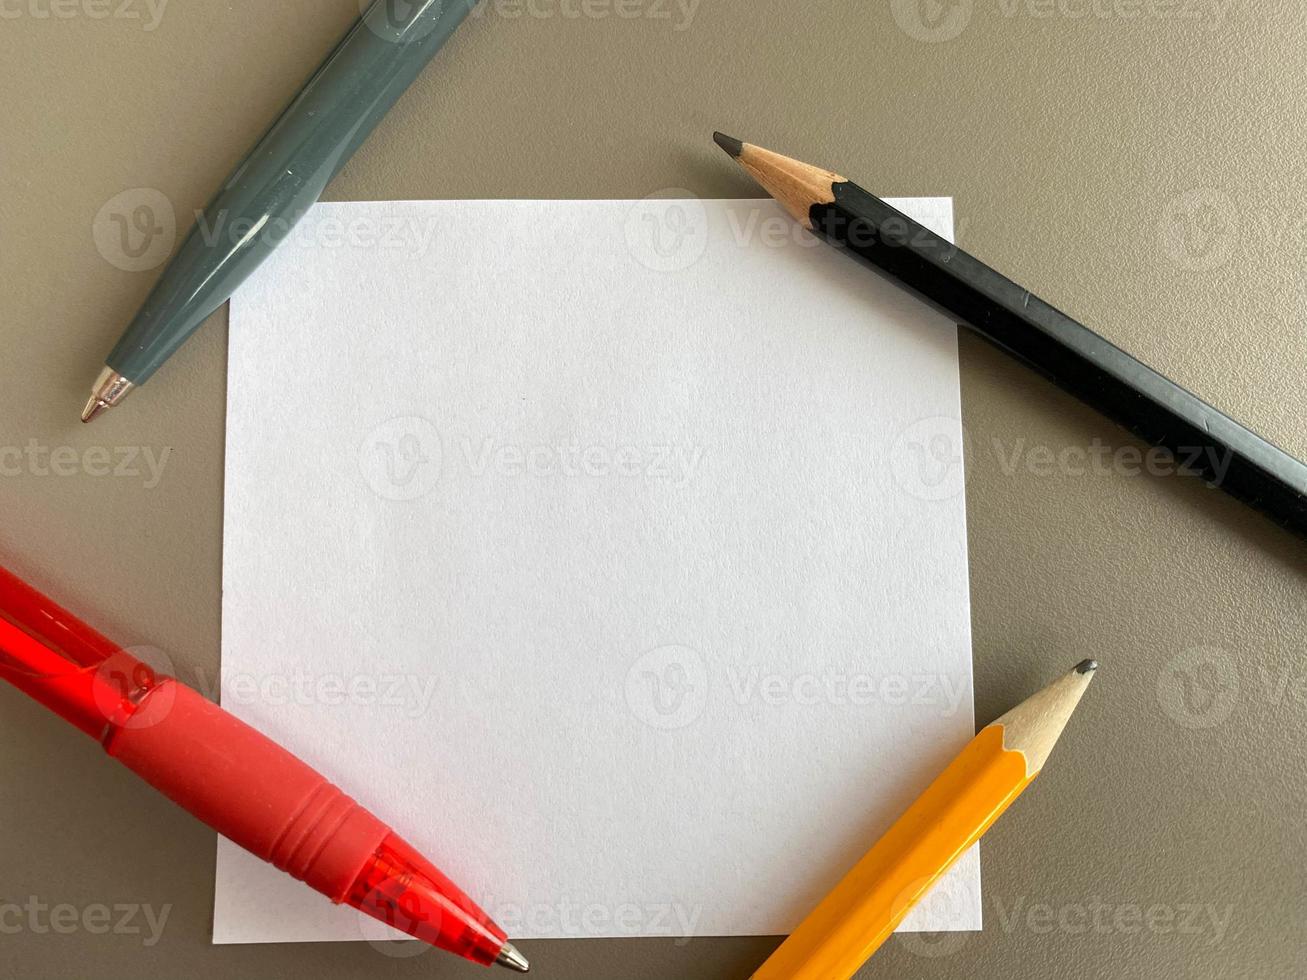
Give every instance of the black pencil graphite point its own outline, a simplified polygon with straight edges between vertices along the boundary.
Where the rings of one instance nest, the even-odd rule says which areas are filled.
[[[1096,660],[1088,659],[1079,663],[1075,669],[1077,673],[1084,674],[1090,673],[1095,671],[1099,668]]]
[[[717,145],[720,147],[733,158],[738,158],[741,154],[743,150],[743,142],[720,132],[715,132],[713,138]]]

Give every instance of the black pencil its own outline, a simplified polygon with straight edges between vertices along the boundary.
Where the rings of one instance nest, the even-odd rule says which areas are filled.
[[[970,255],[842,176],[717,133],[714,140],[800,222],[817,235],[980,335],[1147,442],[1169,451],[1177,465],[1194,472],[1292,531],[1307,537],[1307,466]]]

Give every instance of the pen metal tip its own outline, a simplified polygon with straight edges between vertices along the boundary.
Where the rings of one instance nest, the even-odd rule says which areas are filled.
[[[510,943],[505,943],[496,961],[497,965],[503,966],[520,973],[528,973],[530,968],[527,959]]]
[[[87,424],[108,409],[108,404],[93,394],[88,401],[81,414],[81,421]]]
[[[1076,666],[1075,672],[1081,674],[1089,674],[1095,672],[1098,668],[1098,661],[1091,659],[1086,659]]]
[[[715,132],[713,138],[717,145],[720,147],[733,158],[738,158],[743,151],[743,145],[742,141],[719,132]]]
[[[111,368],[105,367],[93,387],[92,393],[82,412],[81,417],[83,423],[88,423],[109,409],[115,406],[133,390],[135,384]]]

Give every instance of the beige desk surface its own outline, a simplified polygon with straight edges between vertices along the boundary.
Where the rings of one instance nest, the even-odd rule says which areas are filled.
[[[758,194],[707,140],[715,127],[840,168],[882,194],[955,194],[960,242],[1301,457],[1307,452],[1306,9],[1297,1],[945,0],[931,20],[930,1],[624,0],[622,19],[608,0],[533,0],[534,15],[494,1],[462,31],[330,189],[330,198],[635,197],[674,187],[708,197]],[[1078,659],[1095,655],[1105,667],[1048,772],[984,842],[985,932],[964,937],[893,939],[865,970],[865,977],[1296,977],[1307,971],[1304,799],[1307,795],[1307,576],[1301,544],[1194,479],[1137,474],[1128,438],[977,341],[962,339],[978,719],[987,720]],[[356,15],[357,0],[174,0],[154,0],[10,0],[0,11],[0,452],[0,510],[0,559],[124,642],[165,649],[187,679],[212,682],[218,668],[224,431],[225,311],[127,406],[90,428],[75,422],[92,375],[156,274],[123,271],[97,249],[92,230],[103,207],[124,191],[150,187],[191,216]],[[214,838],[47,713],[6,688],[0,695],[0,913],[0,977],[471,977],[483,974],[433,955],[391,960],[367,945],[210,947]],[[748,976],[774,939],[525,943],[541,980]],[[48,917],[11,910],[35,902],[86,908],[127,903],[173,908],[157,945],[124,929],[53,931]],[[56,475],[25,450],[171,451],[156,486],[142,461],[135,476]]]

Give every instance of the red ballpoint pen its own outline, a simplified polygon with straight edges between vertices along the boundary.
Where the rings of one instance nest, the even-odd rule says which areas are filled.
[[[460,890],[392,830],[299,759],[179,681],[153,670],[0,566],[0,676],[104,745],[105,751],[225,837],[318,890],[337,904],[345,903],[409,935],[483,965],[501,965],[525,974],[529,964],[498,927]]]

